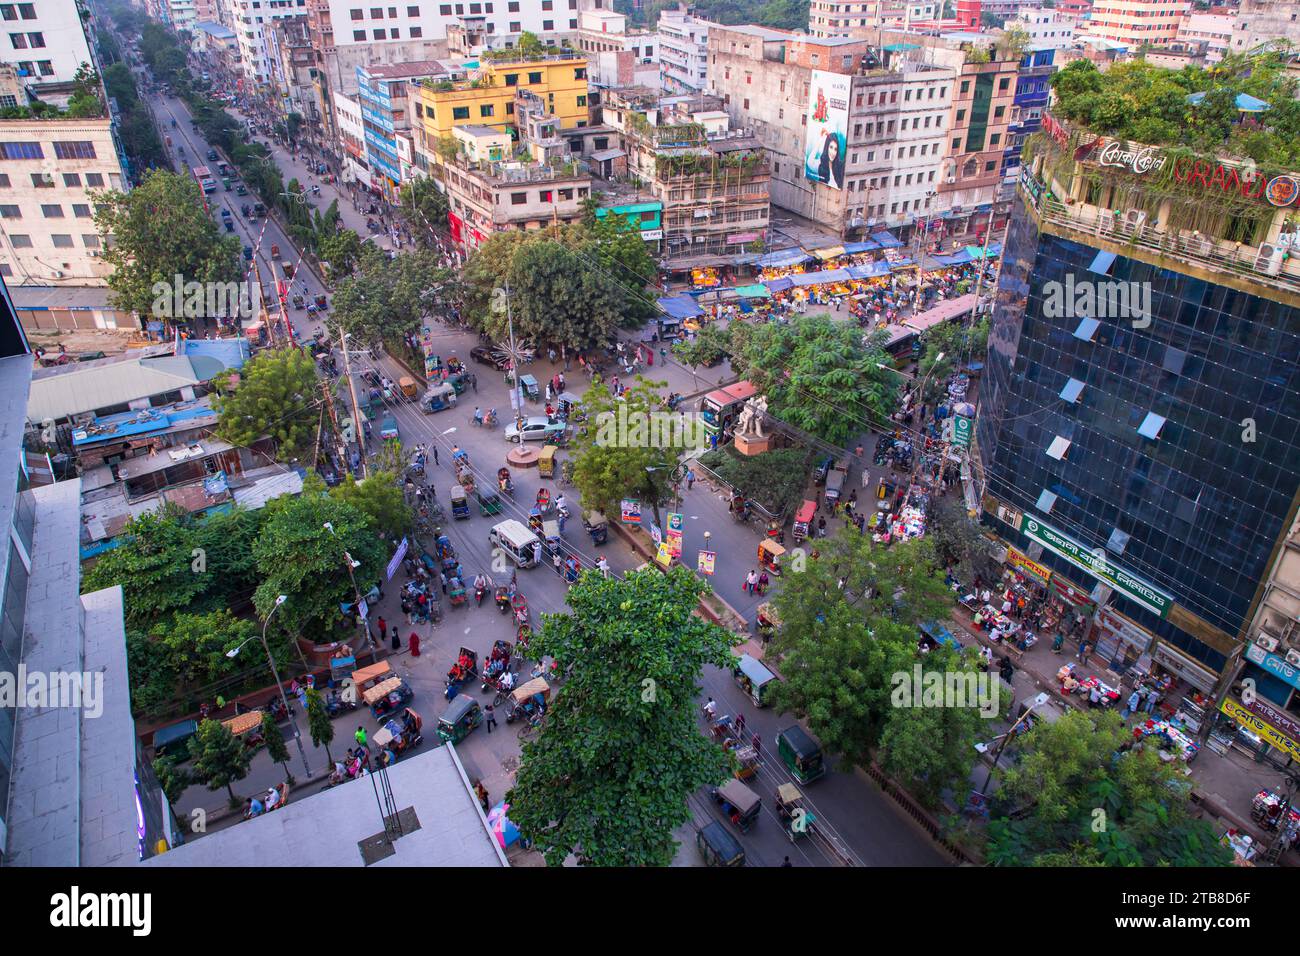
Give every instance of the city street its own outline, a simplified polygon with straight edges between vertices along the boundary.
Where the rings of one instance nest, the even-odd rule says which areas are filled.
[[[372,616],[401,627],[403,651],[389,660],[415,691],[413,706],[424,718],[425,747],[436,744],[435,723],[445,705],[443,679],[462,643],[485,655],[496,639],[515,640],[513,618],[499,613],[489,594],[482,607],[474,607],[472,590],[467,606],[452,609],[444,599],[441,624],[407,627],[398,607],[400,569]],[[822,829],[838,838],[843,853],[857,865],[945,865],[949,860],[917,825],[860,773],[830,773],[806,792]],[[477,391],[467,391],[454,409],[427,415],[414,404],[396,401],[386,410],[396,418],[406,449],[422,444],[431,450],[426,478],[445,509],[455,478],[450,466],[453,445],[467,451],[479,486],[495,488],[495,474],[510,446],[500,430],[472,426],[473,407],[496,408],[503,420],[509,418],[510,392],[502,374],[476,364]],[[791,779],[775,753],[777,733],[794,719],[754,707],[726,671],[710,668],[704,674],[700,701],[712,695],[722,713],[745,714],[748,732],[760,734],[764,759],[755,787],[764,800],[763,822],[740,838],[753,865],[778,865],[789,855],[793,865],[835,865],[832,850],[817,838],[791,844],[784,836],[771,799],[777,785]],[[540,478],[534,470],[514,470],[515,500],[504,499],[500,517],[481,517],[471,496],[471,518],[444,522],[468,581],[480,572],[505,584],[510,573],[492,570],[488,532],[494,523],[512,517],[525,522],[538,487],[568,496],[573,517],[564,528],[563,547],[589,569],[603,552],[616,575],[642,565],[643,560],[615,534],[598,550],[582,528],[577,491]],[[743,576],[754,564],[759,528],[739,525],[728,515],[726,498],[699,481],[681,502],[686,524],[683,553],[690,558],[704,545],[704,531],[711,531],[710,548],[718,552],[718,572],[708,582],[751,622],[760,600],[741,591]],[[472,778],[481,779],[495,802],[510,788],[520,753],[515,727],[505,725],[503,713],[494,733],[481,726],[457,748]],[[233,206],[237,234],[255,249],[264,278],[276,273],[269,247],[274,243],[288,259],[289,240],[271,219],[251,225],[240,216],[234,191],[215,193],[213,205]],[[542,613],[563,611],[566,585],[548,564],[518,572],[518,589],[527,597],[535,624]],[[727,366],[694,372],[671,361],[666,367],[657,362],[643,374],[668,381],[667,390],[691,394],[706,390],[729,376]],[[186,162],[199,163],[209,147],[191,128],[181,101],[155,96],[155,111],[165,124],[172,115],[179,121],[172,137],[186,148]],[[336,720],[335,758],[345,750],[358,723],[373,733],[379,725],[364,709]],[[477,337],[454,330],[436,330],[433,334],[443,356],[467,356]],[[283,777],[261,752],[249,777],[235,788],[246,795]],[[389,356],[376,360],[367,353],[353,357],[353,372],[359,375],[371,367],[394,381],[406,372]],[[721,818],[706,790],[692,797],[691,808],[697,826]],[[177,809],[182,813],[199,804],[213,808],[224,801],[224,793],[210,794],[193,787]],[[298,341],[308,340],[321,326],[320,321],[301,312],[290,313]],[[301,270],[293,283],[311,295],[324,290],[311,271]],[[345,225],[364,228],[364,217],[345,199],[339,203]],[[527,369],[543,383],[561,369],[542,359]],[[566,374],[567,389],[584,392],[590,381],[576,369]],[[412,631],[420,634],[420,656],[414,659],[405,648]],[[316,773],[325,765],[325,754],[308,752]],[[699,862],[694,847],[683,845],[682,854],[689,864]],[[283,150],[272,144],[277,161],[292,169]],[[308,183],[305,167],[285,173]],[[301,770],[291,743],[292,771]],[[528,402],[524,412],[541,413],[541,407]],[[333,196],[324,195],[318,205],[326,206]],[[471,692],[487,703],[477,686]]]

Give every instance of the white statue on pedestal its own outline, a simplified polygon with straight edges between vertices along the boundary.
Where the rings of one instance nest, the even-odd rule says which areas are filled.
[[[736,436],[754,440],[766,438],[763,428],[763,420],[766,413],[767,405],[766,397],[759,397],[747,402],[743,408],[737,421]]]

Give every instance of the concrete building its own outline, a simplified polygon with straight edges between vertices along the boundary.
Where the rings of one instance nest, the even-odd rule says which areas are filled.
[[[1029,37],[1031,50],[1036,51],[1062,49],[1073,45],[1075,32],[1074,18],[1062,14],[1056,10],[1038,7],[1024,9],[1018,16],[1007,19],[1002,29],[1009,30],[1017,28],[1024,31]]]
[[[658,88],[660,81],[658,34],[646,31],[628,30],[627,19],[623,14],[604,9],[583,9],[579,15],[575,46],[587,56],[591,83],[603,87],[636,86]]]
[[[93,192],[108,189],[123,189],[125,180],[110,119],[0,120],[0,215],[0,276],[16,284],[55,285],[104,285],[111,270],[101,256],[101,239],[93,220]]]
[[[94,64],[95,60],[84,28],[78,0],[40,0],[40,2],[0,4],[1,32],[7,34],[0,42],[0,62],[16,66],[25,87],[37,98],[59,105],[65,102],[78,69],[84,64]]]
[[[693,17],[683,8],[661,12],[657,25],[661,88],[667,93],[685,93],[700,92],[707,89],[708,35],[711,22]]]
[[[404,178],[398,140],[408,134],[411,127],[411,92],[424,81],[448,84],[466,79],[465,69],[446,62],[428,60],[389,66],[357,67],[358,101],[360,105],[366,150],[366,165],[370,173],[369,186],[387,199],[393,199]]]
[[[771,168],[771,202],[846,238],[867,230],[911,226],[919,218],[943,213],[935,202],[941,186],[941,168],[951,127],[957,67],[923,60],[919,43],[900,43],[898,50],[883,49],[884,64],[871,66],[881,44],[863,39],[839,38],[819,39],[756,27],[718,27],[710,32],[710,84],[735,124],[752,128],[768,152]],[[839,186],[814,180],[808,157],[822,145],[809,142],[810,97],[826,76],[836,77],[846,90],[841,103],[845,160]],[[894,35],[884,30],[887,45]]]
[[[1231,48],[1236,17],[1227,15],[1190,12],[1180,23],[1175,43],[1187,46],[1205,45],[1205,61],[1212,64],[1219,62]]]
[[[1237,677],[1253,681],[1253,695],[1242,694],[1240,683],[1233,687],[1237,706],[1267,724],[1270,731],[1260,735],[1266,745],[1279,751],[1278,756],[1285,759],[1300,751],[1300,520],[1292,523],[1282,546],[1278,549],[1262,590],[1246,643],[1242,647],[1242,665]]]
[[[1293,49],[1300,48],[1300,9],[1293,0],[1241,0],[1231,38],[1232,51],[1238,53],[1248,52],[1270,41],[1283,40],[1289,43]]]
[[[254,91],[261,92],[272,82],[272,55],[269,39],[272,21],[293,18],[305,13],[306,0],[230,0],[230,14],[234,21],[231,25],[236,34],[243,76]]]
[[[1163,47],[1176,41],[1181,22],[1191,9],[1190,0],[1094,0],[1088,20],[1079,28],[1084,32],[1123,43],[1136,50],[1144,46]]]
[[[268,45],[272,93],[281,115],[297,114],[304,120],[298,136],[305,138],[310,137],[320,127],[322,114],[314,92],[315,56],[307,15],[301,13],[293,17],[273,21],[268,28]]]
[[[1061,594],[1071,593],[1096,643],[1096,658],[1118,673],[1132,667],[1167,673],[1211,695],[1249,638],[1272,570],[1289,544],[1300,493],[1300,375],[1295,360],[1300,314],[1300,263],[1285,256],[1293,209],[1273,203],[1268,178],[1224,156],[1189,157],[1171,149],[1180,144],[1126,144],[1120,149],[1142,163],[1114,159],[1115,143],[1048,116],[1032,163],[1024,170],[1006,244],[976,425],[975,472],[986,522],[1011,546],[1047,570]],[[1259,694],[1285,708],[1294,688],[1279,667]],[[1164,167],[1174,188],[1146,187],[1148,172]],[[1256,442],[1248,428],[1256,421],[1269,440]],[[1278,616],[1269,617],[1280,641],[1286,637]],[[1104,297],[1089,304],[1079,295],[1088,289]]]
[[[30,286],[11,286],[10,295],[21,324],[28,333],[54,330],[63,331],[99,329],[139,329],[139,320],[130,312],[119,309],[111,303],[111,293],[107,286],[80,287]]]
[[[811,36],[822,38],[865,36],[861,31],[883,28],[901,28],[909,22],[932,21],[941,18],[944,5],[942,0],[811,0],[808,31]]]
[[[357,182],[369,185],[372,179],[368,162],[364,128],[360,103],[357,97],[335,91],[333,95],[333,113],[337,127],[337,141],[342,150],[341,155],[342,163],[340,177],[344,183]]]

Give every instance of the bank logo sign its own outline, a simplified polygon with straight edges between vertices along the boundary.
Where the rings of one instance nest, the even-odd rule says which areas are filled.
[[[1110,562],[1102,549],[1090,550],[1036,518],[1025,516],[1020,529],[1028,536],[1095,578],[1102,581],[1154,614],[1165,617],[1173,603],[1172,597]]]

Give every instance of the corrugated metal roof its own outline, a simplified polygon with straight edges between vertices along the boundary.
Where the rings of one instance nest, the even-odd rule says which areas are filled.
[[[296,472],[291,471],[262,479],[245,488],[235,488],[232,493],[236,503],[242,507],[254,510],[262,508],[267,502],[284,494],[300,494],[303,486],[303,477]]]
[[[195,372],[192,364],[187,357],[164,357],[112,363],[64,366],[60,375],[33,379],[27,411],[28,420],[39,423],[47,418],[58,420],[66,417],[147,398],[197,384],[202,380]]]

